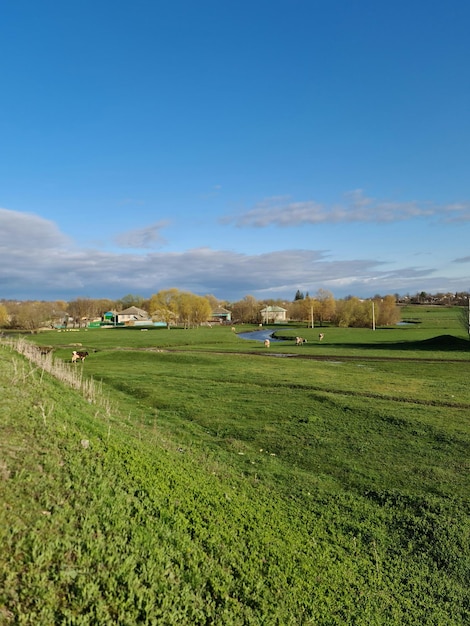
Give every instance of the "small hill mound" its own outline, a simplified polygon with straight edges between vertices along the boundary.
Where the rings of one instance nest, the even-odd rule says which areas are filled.
[[[420,344],[424,349],[435,350],[467,351],[470,350],[470,343],[468,340],[450,335],[441,335],[420,342]]]

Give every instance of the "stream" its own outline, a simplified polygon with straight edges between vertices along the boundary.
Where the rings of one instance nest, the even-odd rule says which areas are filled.
[[[280,342],[285,340],[273,338],[273,334],[281,330],[289,330],[286,328],[278,328],[274,330],[272,329],[267,329],[247,332],[243,333],[238,333],[237,336],[243,339],[252,340],[263,342],[268,339],[272,342]]]

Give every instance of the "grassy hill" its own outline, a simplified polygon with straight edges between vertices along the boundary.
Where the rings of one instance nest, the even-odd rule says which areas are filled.
[[[212,335],[195,331],[93,331],[72,335],[91,350],[89,359],[76,367],[62,361],[69,359],[71,336],[49,333],[35,339],[39,343],[55,346],[54,357],[72,378],[51,376],[41,358],[31,361],[0,343],[0,624],[71,624],[372,625],[461,625],[469,623],[470,554],[469,489],[470,416],[469,360],[452,341],[434,341],[442,363],[393,360],[369,361],[362,334],[338,336],[337,354],[345,343],[364,359],[319,361],[297,358],[259,358],[263,348],[252,342],[241,343],[232,333]],[[292,353],[290,341],[279,352]],[[459,350],[460,363],[452,357]]]

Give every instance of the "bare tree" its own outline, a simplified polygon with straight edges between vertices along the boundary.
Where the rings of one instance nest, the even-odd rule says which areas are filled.
[[[129,294],[117,301],[117,305],[123,310],[130,307],[134,306],[142,309],[145,300],[142,296],[131,294]]]
[[[0,327],[4,327],[8,324],[9,316],[7,309],[3,304],[0,304]]]
[[[220,301],[214,295],[210,294],[206,294],[204,297],[209,303],[211,307],[211,311],[217,308],[221,305]]]
[[[105,313],[113,310],[119,308],[116,302],[112,300],[108,299],[94,299],[95,309],[95,316],[101,316]]]
[[[459,325],[465,330],[470,340],[470,298],[469,296],[467,306],[462,306],[464,307],[459,308],[458,317]]]
[[[315,315],[319,302],[307,296],[306,297],[297,299],[287,305],[288,317],[294,321],[311,322],[312,318],[317,319],[316,315]]]
[[[79,328],[83,325],[86,326],[89,319],[94,318],[97,314],[97,301],[89,298],[79,298],[68,303],[68,312],[74,321],[74,326],[78,326]]]
[[[256,323],[260,321],[260,313],[261,305],[252,295],[246,295],[241,301],[237,302],[232,305],[232,319],[245,323]]]
[[[53,314],[53,306],[51,302],[35,301],[23,301],[25,302],[12,303],[8,308],[10,316],[9,325],[13,328],[27,330],[33,333],[42,327],[51,325],[51,317]]]

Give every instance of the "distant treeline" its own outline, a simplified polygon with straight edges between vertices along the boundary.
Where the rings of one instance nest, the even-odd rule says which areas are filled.
[[[320,288],[312,297],[297,290],[292,301],[280,299],[269,299],[259,300],[249,294],[237,302],[222,301],[211,294],[200,296],[174,288],[160,291],[148,298],[137,295],[129,294],[118,300],[99,298],[78,298],[71,301],[24,301],[0,299],[0,328],[34,331],[40,328],[52,328],[62,325],[85,326],[91,321],[101,319],[108,311],[118,312],[135,306],[147,313],[153,321],[164,322],[170,325],[183,324],[188,327],[212,320],[213,312],[222,307],[229,312],[233,323],[258,323],[266,321],[261,312],[266,307],[278,307],[285,311],[285,320],[304,322],[314,325],[328,323],[344,327],[366,327],[374,323],[381,325],[391,325],[400,320],[400,305],[411,304],[421,305],[468,306],[470,292],[442,293],[430,294],[424,291],[411,295],[379,295],[366,299],[350,296],[336,300],[331,292]]]

